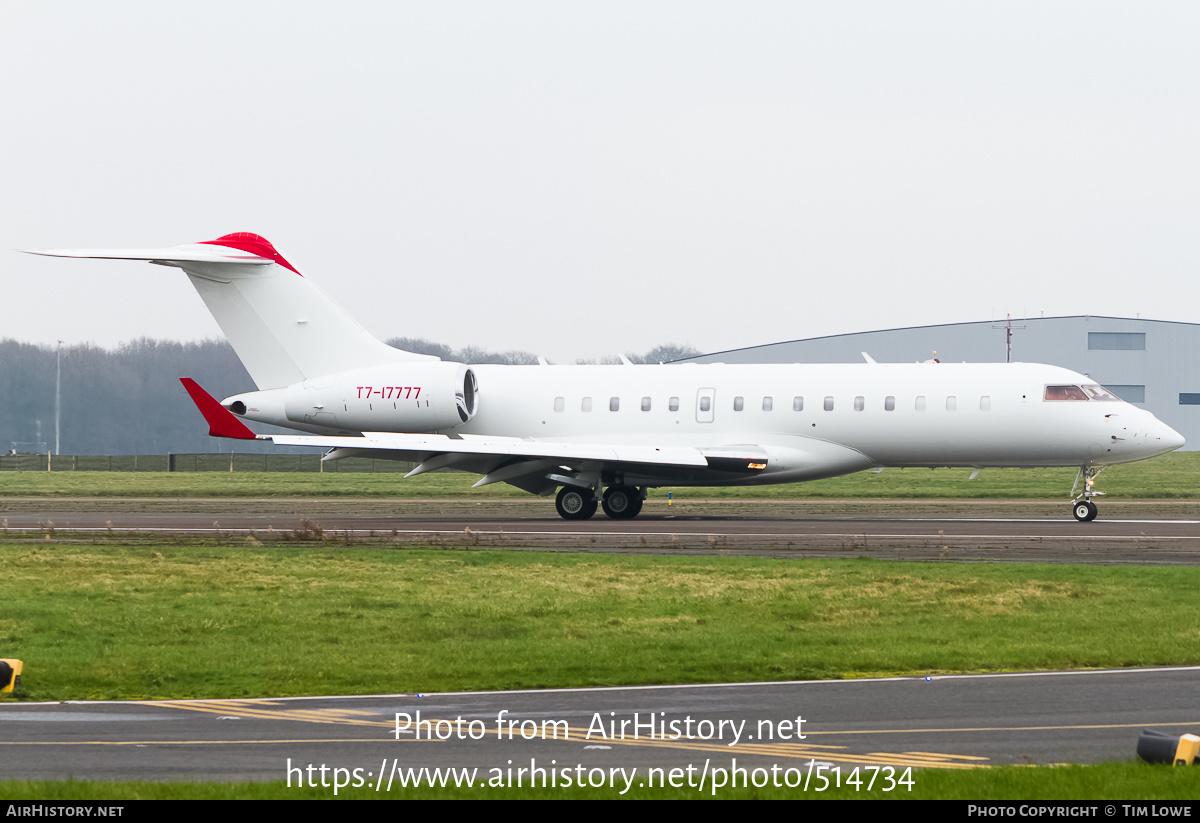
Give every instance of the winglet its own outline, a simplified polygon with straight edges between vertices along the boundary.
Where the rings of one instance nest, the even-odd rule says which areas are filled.
[[[237,439],[257,439],[256,435],[249,428],[226,409],[191,378],[180,378],[181,382],[209,426],[209,436]]]

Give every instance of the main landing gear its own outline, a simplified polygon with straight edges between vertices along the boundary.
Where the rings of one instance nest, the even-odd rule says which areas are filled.
[[[585,520],[591,518],[597,510],[597,502],[592,489],[569,486],[564,486],[559,492],[556,498],[556,509],[561,517],[568,520]]]
[[[640,513],[643,505],[643,497],[641,491],[635,487],[621,486],[610,486],[603,495],[602,506],[606,515],[613,519],[632,519]]]
[[[593,489],[573,486],[564,486],[558,493],[556,500],[556,509],[561,517],[568,520],[584,520],[593,516],[599,506]],[[601,504],[606,515],[613,519],[632,519],[640,513],[644,499],[644,489],[627,486],[611,486],[604,492]]]
[[[1071,489],[1072,499],[1072,512],[1075,519],[1081,522],[1089,522],[1095,519],[1098,513],[1098,508],[1092,500],[1093,497],[1104,496],[1104,492],[1092,490],[1096,478],[1103,469],[1089,466],[1082,466]],[[1082,484],[1082,490],[1077,493]]]

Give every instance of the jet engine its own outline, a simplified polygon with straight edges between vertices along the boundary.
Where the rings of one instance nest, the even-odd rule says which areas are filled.
[[[478,409],[478,386],[475,371],[463,364],[439,361],[405,363],[367,368],[309,379],[284,388],[236,395],[223,401],[223,405],[235,414],[255,421],[307,430],[354,432],[369,431],[423,433],[455,428],[472,419]]]

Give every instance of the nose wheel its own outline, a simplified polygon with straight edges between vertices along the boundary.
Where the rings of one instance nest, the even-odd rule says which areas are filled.
[[[1084,522],[1090,522],[1098,516],[1098,508],[1092,500],[1093,497],[1103,496],[1105,492],[1095,491],[1093,487],[1096,477],[1104,469],[1090,466],[1085,466],[1080,469],[1072,488],[1072,514],[1077,521]]]

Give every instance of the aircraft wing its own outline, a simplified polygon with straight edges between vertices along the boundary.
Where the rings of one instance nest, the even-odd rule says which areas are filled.
[[[681,475],[709,469],[712,463],[700,448],[684,446],[654,446],[634,444],[607,444],[466,435],[456,437],[428,434],[366,433],[362,437],[291,435],[260,435],[278,445],[313,446],[329,449],[322,460],[358,457],[410,461],[418,464],[407,476],[443,469],[466,471],[484,475],[474,486],[505,482],[536,494],[549,494],[559,485],[583,482],[602,471],[617,471],[643,476]],[[714,458],[726,469],[733,468],[730,457],[722,453]],[[762,458],[753,454],[739,461],[744,470],[749,461]]]
[[[545,458],[580,461],[612,461],[626,463],[661,463],[683,466],[706,466],[707,462],[699,449],[691,447],[659,447],[632,445],[597,444],[472,435],[450,436],[430,434],[368,433],[363,436],[262,435],[259,439],[268,439],[278,445],[301,446],[316,446],[334,450],[324,459],[337,459],[366,452],[387,452],[391,459],[413,460],[425,455],[435,454],[490,457]]]
[[[560,485],[599,485],[603,474],[620,473],[641,479],[680,480],[715,471],[745,475],[757,473],[767,467],[767,455],[761,448],[751,445],[720,446],[709,448],[686,446],[600,443],[493,436],[366,432],[361,436],[281,435],[257,435],[190,378],[180,379],[210,428],[210,435],[226,438],[268,440],[278,445],[328,448],[323,460],[357,457],[410,461],[418,464],[407,476],[443,469],[466,471],[484,475],[474,486],[505,482],[536,494],[548,494]]]

